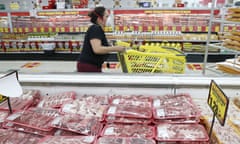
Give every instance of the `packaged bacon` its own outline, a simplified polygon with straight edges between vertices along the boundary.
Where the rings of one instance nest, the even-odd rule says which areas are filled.
[[[3,144],[35,144],[39,142],[42,137],[37,135],[28,134],[28,133],[19,132],[12,130],[4,129],[0,129],[0,143]]]
[[[128,106],[114,105],[110,106],[109,106],[105,113],[106,116],[114,116],[123,117],[140,118],[146,118],[150,119],[152,116],[152,109],[147,107]]]
[[[184,142],[208,142],[209,138],[206,130],[202,125],[198,124],[178,124],[162,123],[164,124],[159,124],[157,125],[156,140],[162,142],[171,142],[175,141]]]
[[[154,136],[154,127],[148,125],[138,124],[133,124],[129,125],[125,124],[110,124],[105,126],[101,134],[101,136],[106,136],[123,137],[136,137],[153,138]]]
[[[96,142],[95,144],[156,144],[156,142],[152,139],[147,138],[133,137],[100,137]]]
[[[76,97],[76,92],[72,91],[67,91],[69,92],[54,93],[56,94],[45,96],[44,95],[41,101],[40,101],[37,107],[44,108],[59,108],[64,104],[70,101],[73,101]]]
[[[148,107],[152,107],[152,100],[150,96],[149,97],[141,95],[116,95],[115,97],[115,95],[110,98],[110,104],[113,105],[122,105],[131,106]]]
[[[25,110],[27,111],[19,111],[12,114],[7,117],[6,120],[8,122],[10,122],[14,124],[19,125],[36,129],[44,131],[50,131],[54,128],[51,127],[51,123],[54,118],[49,116],[44,115],[30,110]]]
[[[96,138],[95,136],[48,136],[44,138],[37,144],[93,144]]]
[[[93,117],[87,117],[79,115],[73,114],[66,114],[55,118],[52,122],[52,126],[57,128],[73,132],[78,133],[84,135],[99,135],[100,132],[102,128],[102,125],[99,120]]]

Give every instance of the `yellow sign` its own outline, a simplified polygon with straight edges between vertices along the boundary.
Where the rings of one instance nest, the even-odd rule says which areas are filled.
[[[8,98],[2,95],[0,95],[0,103],[6,100]]]
[[[212,80],[210,86],[209,94],[208,99],[208,104],[219,121],[222,126],[224,125],[227,113],[229,101],[228,97],[224,94],[220,87],[215,83],[216,82]]]

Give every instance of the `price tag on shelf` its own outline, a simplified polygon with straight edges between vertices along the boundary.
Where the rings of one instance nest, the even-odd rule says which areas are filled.
[[[76,27],[76,32],[80,32],[80,31],[79,27]]]
[[[18,32],[22,33],[23,31],[23,29],[22,28],[18,28]]]
[[[3,27],[0,27],[0,32],[4,32],[4,31]]]
[[[37,28],[35,26],[33,29],[33,32],[37,32]]]
[[[155,31],[159,31],[159,26],[155,26]]]
[[[151,32],[152,30],[152,26],[148,26],[147,29],[147,31]]]
[[[220,27],[219,26],[215,26],[215,32],[219,32],[220,31]]]
[[[69,32],[74,32],[74,31],[73,27],[70,27],[69,30]]]
[[[120,31],[120,27],[119,26],[115,26],[115,29],[116,31]]]
[[[58,27],[56,27],[55,31],[58,32],[60,32],[60,28]]]
[[[29,28],[26,27],[24,31],[27,32],[29,32]]]
[[[41,27],[40,30],[40,32],[44,32],[44,27]]]
[[[189,32],[193,32],[193,26],[189,26]]]
[[[164,26],[163,29],[164,31],[168,31],[168,26]]]
[[[138,26],[138,31],[141,32],[143,31],[143,27],[142,26]]]
[[[60,28],[61,32],[65,32],[65,28],[63,27]]]
[[[52,27],[49,27],[48,30],[48,32],[53,32],[53,31]]]
[[[186,26],[182,26],[181,29],[182,32],[185,32],[186,30]]]
[[[218,86],[214,80],[212,80],[210,86],[210,88],[207,103],[208,101],[208,104],[212,110],[214,114],[217,118],[222,126],[224,126],[227,114],[228,107],[229,103],[229,99],[228,98],[224,93],[220,87]]]
[[[172,26],[172,31],[176,31],[176,26]]]
[[[198,32],[202,32],[202,26],[197,26],[197,30]]]

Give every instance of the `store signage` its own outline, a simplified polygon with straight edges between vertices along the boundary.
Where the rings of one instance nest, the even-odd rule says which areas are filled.
[[[212,80],[210,86],[209,94],[208,99],[208,104],[212,110],[214,114],[217,118],[222,126],[224,126],[226,118],[229,102],[229,101],[228,97],[224,94],[221,88],[217,85],[215,81]]]
[[[88,11],[41,11],[36,13],[38,14],[36,15],[41,16],[57,16],[72,15],[80,15],[78,14],[83,15],[87,15]]]

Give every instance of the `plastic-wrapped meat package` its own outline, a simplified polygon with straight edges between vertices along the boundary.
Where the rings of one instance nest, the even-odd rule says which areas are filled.
[[[57,129],[55,133],[54,132],[54,136],[77,136],[81,135],[81,134],[73,132],[67,130]]]
[[[103,116],[105,109],[106,111],[107,105],[102,105],[97,103],[97,104],[82,100],[77,99],[73,101],[68,103],[64,104],[61,109],[60,108],[61,113],[66,114],[76,114],[83,115],[87,117],[95,117],[99,119],[99,121],[101,121],[105,118]]]
[[[118,105],[118,106],[115,105],[113,106],[108,107],[108,108],[105,113],[106,116],[114,116],[123,117],[140,118],[146,118],[150,119],[152,116],[152,109],[150,108],[144,107],[128,106],[122,106]]]
[[[70,101],[73,101],[76,97],[76,92],[72,91],[68,91],[68,92],[57,93],[52,95],[47,96],[43,96],[42,100],[39,103],[37,107],[46,108],[59,108],[64,104]]]
[[[49,131],[45,131],[29,127],[23,126],[24,125],[19,125],[9,122],[5,122],[3,125],[4,128],[9,129],[14,129],[14,130],[23,132],[37,135],[44,136],[54,135],[54,134],[56,131],[56,129],[53,129]]]
[[[113,105],[123,105],[132,106],[147,107],[152,107],[152,100],[150,96],[149,97],[141,95],[119,95],[115,96],[115,95],[110,98],[110,104]]]
[[[52,126],[57,128],[73,132],[78,133],[84,135],[99,135],[100,132],[102,128],[102,125],[99,120],[93,117],[86,117],[78,115],[72,114],[65,114],[65,115],[57,117],[52,121]]]
[[[8,122],[10,122],[14,124],[19,125],[36,129],[44,131],[50,131],[54,128],[51,127],[51,123],[54,118],[49,116],[44,115],[39,113],[34,112],[34,111],[27,110],[25,111],[19,111],[12,114],[7,117],[6,120]]]
[[[39,90],[23,90],[23,94],[19,97],[10,98],[10,101],[11,107],[13,111],[22,110],[26,109],[34,104],[35,101],[36,103],[36,99],[38,99],[40,94]],[[8,103],[7,99],[6,101],[5,101],[1,103],[0,104],[0,110],[9,110]]]
[[[153,100],[154,109],[153,112],[154,122],[158,123],[159,122],[164,122],[183,123],[198,123],[199,121],[200,113],[197,107],[193,102],[190,96],[185,94],[180,94],[178,95],[168,95],[160,97],[157,98]]]
[[[142,118],[138,118],[124,117],[110,116],[106,116],[105,119],[106,122],[109,123],[117,123],[132,124],[149,124],[153,121],[150,119]]]
[[[37,144],[93,144],[96,138],[95,136],[49,136],[44,138]]]
[[[153,138],[155,134],[154,133],[154,127],[148,125],[136,124],[127,125],[125,124],[112,124],[110,125],[106,125],[103,130],[101,134],[101,136],[108,136],[125,137],[140,137],[149,138]]]
[[[85,95],[80,95],[78,99],[79,101],[83,101],[89,104],[96,104],[103,105],[107,105],[109,104],[108,99],[108,97],[106,96],[101,96],[90,94],[83,94]]]
[[[145,138],[129,137],[100,137],[96,142],[95,144],[156,144],[156,142],[152,139]]]
[[[176,124],[162,123],[164,124],[159,124],[157,125],[156,140],[162,142],[171,142],[175,141],[186,142],[207,142],[209,139],[207,132],[203,126],[199,124]]]
[[[14,131],[12,130],[0,129],[0,143],[3,144],[35,144],[39,142],[42,137],[40,136],[30,134],[21,132]]]
[[[9,114],[9,112],[7,111],[0,111],[0,127],[1,129],[3,125],[2,125],[5,120],[5,119]]]
[[[41,98],[40,94],[40,90],[28,89],[24,89],[23,92],[22,97],[28,99],[32,99],[32,103],[31,106],[36,106],[39,102]]]
[[[39,113],[39,114],[51,117],[56,117],[60,115],[60,114],[59,110],[55,109],[47,108],[43,108],[33,107],[28,109],[29,111],[33,111],[35,113]]]

